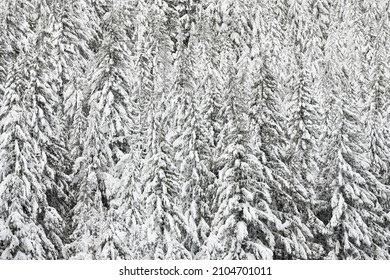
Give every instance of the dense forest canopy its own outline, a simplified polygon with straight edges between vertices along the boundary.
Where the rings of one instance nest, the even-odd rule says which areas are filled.
[[[377,259],[390,259],[390,0],[115,0],[0,0],[0,259]]]

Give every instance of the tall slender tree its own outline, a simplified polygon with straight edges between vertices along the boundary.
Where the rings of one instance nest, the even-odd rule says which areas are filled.
[[[8,234],[14,235],[15,239],[8,239],[8,248],[4,252],[8,257],[34,259],[48,258],[55,259],[63,257],[63,219],[61,215],[66,209],[67,198],[66,194],[67,178],[61,169],[61,157],[63,150],[63,146],[55,134],[58,124],[53,112],[56,99],[55,92],[51,86],[52,81],[49,74],[53,66],[51,62],[49,37],[43,21],[37,27],[38,33],[33,41],[33,46],[27,54],[18,60],[14,72],[9,76],[6,88],[7,96],[3,107],[2,122],[2,134],[4,138],[2,150],[4,157],[1,182],[5,190],[14,184],[21,186],[13,191],[9,190],[8,194],[19,198],[17,204],[9,202],[4,210],[8,217],[3,219],[8,223]],[[29,235],[20,227],[23,221],[30,226],[35,238],[36,244],[21,240]],[[19,234],[21,243],[17,241]],[[16,126],[12,130],[10,125]],[[32,203],[26,204],[29,199]],[[16,117],[10,119],[12,115]],[[15,215],[15,219],[10,218]],[[6,130],[10,129],[10,133]]]
[[[142,180],[143,190],[146,212],[145,228],[147,239],[145,246],[147,249],[145,258],[150,259],[191,259],[191,254],[182,243],[183,235],[187,234],[187,226],[184,217],[180,212],[178,208],[178,197],[180,193],[178,182],[179,176],[171,157],[172,152],[172,148],[166,139],[167,120],[165,119],[163,107],[159,107],[158,113],[154,111],[151,115],[151,126],[149,130],[149,153],[146,158]]]
[[[328,137],[326,147],[323,151],[327,163],[321,171],[321,180],[322,190],[319,194],[320,199],[330,202],[330,215],[326,222],[330,234],[327,246],[330,258],[345,259],[369,259],[388,258],[388,233],[382,217],[383,208],[378,198],[383,194],[386,194],[386,188],[369,169],[370,164],[366,156],[364,142],[364,135],[361,131],[362,121],[358,116],[359,108],[356,102],[352,102],[356,90],[351,84],[350,74],[343,65],[338,67],[333,63],[330,68],[331,72],[329,98],[327,107],[331,114],[328,129]],[[333,57],[336,61],[341,58]]]

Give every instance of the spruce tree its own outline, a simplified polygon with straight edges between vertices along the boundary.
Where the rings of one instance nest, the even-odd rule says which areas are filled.
[[[182,243],[183,236],[188,233],[186,222],[178,207],[180,191],[178,182],[179,176],[171,157],[172,152],[172,148],[166,139],[166,133],[167,121],[163,108],[160,104],[158,112],[152,111],[150,124],[151,124],[148,134],[149,142],[149,152],[147,156],[143,171],[142,180],[143,196],[146,218],[144,226],[144,230],[146,231],[147,241],[145,245],[146,251],[145,259],[191,259],[191,254],[187,250]]]
[[[1,151],[3,160],[0,179],[4,197],[2,225],[4,247],[2,251],[3,258],[30,259],[57,259],[63,257],[63,218],[59,215],[66,205],[66,197],[63,181],[66,185],[66,178],[61,174],[59,162],[61,150],[61,146],[55,137],[56,121],[53,111],[53,104],[55,100],[55,94],[49,84],[48,74],[51,68],[50,62],[44,59],[48,45],[44,29],[39,34],[34,41],[34,48],[29,51],[27,55],[19,60],[14,70],[7,78],[5,102],[2,108],[2,129],[1,134],[3,138]],[[30,237],[35,240],[29,241]],[[23,224],[27,224],[27,229]]]
[[[255,151],[251,145],[247,112],[246,92],[249,92],[247,74],[248,55],[244,55],[239,59],[231,53],[227,53],[229,60],[234,62],[233,66],[228,69],[229,79],[226,85],[226,98],[222,110],[227,119],[221,133],[221,139],[218,144],[221,152],[216,163],[220,169],[219,173],[217,195],[215,202],[218,206],[212,224],[213,231],[207,243],[208,250],[212,249],[210,259],[271,259],[273,255],[274,237],[269,228],[271,224],[275,226],[281,223],[272,212],[270,208],[271,198],[269,185],[264,184],[265,170],[255,156]]]
[[[351,79],[345,67],[337,68],[333,65],[332,69],[338,73],[332,72],[331,86],[327,105],[331,115],[328,130],[328,137],[325,150],[323,150],[326,163],[321,172],[321,180],[322,190],[319,194],[320,199],[330,203],[330,216],[326,219],[329,236],[327,247],[329,254],[329,258],[344,259],[388,259],[388,243],[389,237],[383,217],[383,207],[378,199],[382,194],[386,194],[386,186],[381,183],[370,170],[370,163],[365,153],[364,135],[361,131],[362,124],[358,114],[358,107],[351,97],[356,96],[355,89],[351,84]]]
[[[69,258],[80,259],[99,259],[98,239],[103,225],[109,203],[107,197],[106,175],[109,168],[113,166],[111,151],[107,140],[104,135],[98,122],[101,117],[97,108],[95,99],[90,105],[90,112],[88,119],[87,127],[82,156],[75,161],[74,172],[73,187],[76,188],[76,202],[72,212],[72,233],[70,237],[70,244],[66,245]]]
[[[184,203],[182,203],[182,208],[189,226],[189,235],[186,241],[188,248],[195,257],[208,235],[210,227],[210,211],[208,202],[210,195],[210,188],[214,182],[215,177],[211,170],[211,162],[212,152],[210,148],[213,140],[206,125],[206,123],[200,112],[199,102],[196,98],[196,91],[197,85],[195,81],[195,74],[193,71],[195,63],[194,56],[196,52],[194,44],[195,39],[193,33],[187,47],[180,45],[178,55],[176,62],[178,68],[178,76],[176,80],[174,89],[176,94],[175,106],[177,109],[177,117],[175,129],[176,139],[174,143],[175,153],[175,159],[180,165],[180,180],[182,183],[182,196]]]

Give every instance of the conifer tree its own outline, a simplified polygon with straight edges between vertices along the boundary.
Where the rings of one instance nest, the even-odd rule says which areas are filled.
[[[327,228],[330,232],[327,247],[329,254],[329,258],[344,259],[388,259],[388,233],[382,216],[383,208],[378,198],[387,193],[386,186],[381,183],[369,169],[369,161],[365,155],[364,135],[361,131],[362,124],[358,114],[359,110],[352,97],[356,96],[355,89],[351,84],[351,79],[345,67],[332,64],[332,71],[340,71],[331,73],[331,90],[329,95],[327,107],[331,115],[328,130],[329,137],[326,143],[326,147],[323,151],[327,163],[321,171],[321,180],[322,190],[319,194],[320,199],[330,202],[330,214],[327,220]]]
[[[186,216],[190,231],[186,241],[188,247],[192,254],[196,255],[208,235],[210,224],[210,212],[208,200],[210,196],[209,190],[215,179],[210,167],[212,139],[206,126],[205,121],[200,112],[199,103],[195,96],[197,85],[195,81],[195,74],[193,71],[195,63],[194,58],[196,51],[194,44],[195,39],[192,33],[187,46],[179,45],[178,57],[175,63],[178,68],[178,72],[175,84],[174,90],[176,94],[175,106],[177,109],[175,126],[176,130],[176,139],[174,143],[176,162],[180,163],[180,180],[183,184],[182,191],[182,196],[184,203],[182,203],[182,208]]]
[[[265,182],[272,187],[270,191],[272,199],[271,208],[275,214],[285,226],[284,228],[278,227],[271,228],[275,237],[274,259],[307,259],[318,258],[322,252],[321,247],[315,240],[317,234],[323,232],[323,225],[315,216],[313,212],[312,205],[308,191],[298,182],[294,174],[285,163],[285,146],[288,140],[284,133],[284,119],[280,111],[281,100],[278,93],[279,90],[276,81],[269,68],[269,62],[266,60],[263,64],[256,61],[254,64],[259,66],[255,73],[257,79],[253,87],[254,91],[253,93],[254,97],[250,112],[254,127],[251,145],[256,148],[256,155],[266,171]]]
[[[314,196],[313,187],[318,169],[316,162],[316,155],[312,152],[317,150],[318,126],[319,117],[318,114],[318,99],[312,81],[312,76],[313,70],[307,67],[315,65],[314,59],[309,52],[313,52],[313,48],[308,40],[311,30],[309,24],[309,9],[308,2],[292,1],[288,10],[288,18],[291,23],[290,30],[292,38],[290,44],[295,57],[289,69],[294,69],[291,73],[289,82],[288,105],[289,125],[288,134],[290,141],[290,146],[288,152],[288,164],[292,171],[311,196]]]
[[[217,21],[217,13],[215,1],[208,1],[202,11],[202,16],[199,21],[198,27],[199,31],[199,41],[200,57],[203,59],[198,59],[198,64],[196,64],[199,72],[199,86],[201,108],[201,112],[204,117],[207,129],[211,135],[211,143],[209,143],[213,155],[214,155],[221,129],[221,120],[219,114],[219,112],[222,106],[222,98],[221,94],[222,90],[222,80],[223,80],[219,71],[220,63],[220,50],[219,48],[222,44],[223,37],[219,29],[220,22]],[[217,175],[217,171],[212,164],[211,169],[214,174]]]
[[[50,8],[54,19],[53,36],[54,57],[56,61],[56,72],[58,79],[56,86],[59,102],[57,108],[59,118],[62,124],[63,130],[60,132],[62,137],[67,140],[68,145],[66,150],[70,151],[69,161],[73,161],[80,155],[81,137],[81,132],[85,125],[84,118],[83,105],[84,101],[83,90],[86,84],[85,77],[88,65],[93,56],[93,52],[99,40],[99,33],[98,20],[95,14],[91,12],[87,2],[83,0],[61,1],[52,2]]]
[[[146,217],[145,216],[145,209],[142,208],[142,197],[140,175],[141,177],[141,163],[142,165],[141,151],[135,152],[133,151],[122,158],[115,167],[114,178],[111,179],[115,181],[112,187],[112,192],[111,196],[112,203],[111,207],[114,209],[113,213],[122,227],[122,231],[123,235],[121,237],[123,247],[127,246],[128,250],[126,258],[137,259],[141,259],[144,255],[143,241],[145,236],[143,235],[142,226]]]
[[[96,66],[90,76],[87,95],[89,99],[89,113],[87,117],[87,130],[82,155],[76,162],[74,171],[75,175],[73,184],[76,188],[77,195],[73,215],[76,219],[74,225],[74,231],[71,237],[73,241],[70,245],[69,250],[74,258],[124,258],[126,254],[126,249],[122,250],[119,241],[115,238],[116,230],[120,231],[121,221],[117,221],[115,215],[116,211],[115,207],[110,205],[111,201],[109,190],[111,182],[107,179],[115,162],[120,159],[126,146],[125,136],[129,134],[131,122],[129,102],[130,84],[128,76],[129,54],[127,47],[127,40],[119,28],[118,24],[122,14],[117,6],[106,19],[106,27],[104,41],[95,61]],[[113,231],[104,233],[104,229],[113,227]],[[89,247],[82,248],[86,239],[89,243]],[[84,214],[89,213],[89,217]]]
[[[121,6],[116,6],[106,18],[106,24],[103,43],[94,61],[94,71],[92,71],[88,83],[88,91],[86,97],[96,103],[100,118],[97,121],[109,143],[114,163],[119,161],[123,154],[129,150],[130,136],[135,129],[133,120],[137,113],[132,98],[133,68],[131,54],[129,48],[129,42],[120,25],[121,21],[126,20],[121,10]]]
[[[172,148],[166,139],[166,133],[167,121],[163,113],[163,107],[159,107],[158,112],[153,111],[151,115],[152,120],[150,122],[151,126],[148,133],[149,139],[149,152],[147,156],[142,178],[143,196],[146,212],[145,228],[147,239],[145,246],[147,249],[146,259],[191,259],[191,254],[187,250],[182,243],[183,235],[187,234],[187,226],[184,217],[180,212],[178,206],[180,191],[178,182],[179,176],[171,157],[172,152]]]
[[[5,94],[1,109],[1,146],[0,189],[1,211],[0,222],[1,242],[0,251],[2,259],[43,259],[56,257],[55,249],[53,245],[48,239],[38,220],[42,220],[43,214],[42,204],[44,199],[44,188],[39,180],[38,161],[35,155],[35,148],[37,144],[31,134],[31,126],[29,122],[31,115],[31,96],[24,95],[27,85],[25,73],[26,60],[19,59],[18,63],[14,65],[14,70],[9,74],[5,88]]]
[[[8,218],[3,218],[4,225],[9,224],[6,236],[8,246],[4,251],[6,258],[47,259],[63,258],[63,218],[58,214],[66,209],[66,191],[67,177],[62,173],[60,162],[63,149],[60,142],[55,135],[57,124],[53,111],[56,96],[50,85],[51,80],[49,74],[52,67],[48,51],[50,47],[45,29],[39,29],[39,33],[34,39],[33,46],[24,58],[18,59],[17,67],[8,79],[6,89],[7,95],[3,109],[2,119],[3,125],[2,137],[4,137],[2,148],[4,159],[1,180],[4,190],[10,188],[13,184],[21,186],[13,190],[7,190],[8,194],[13,193],[8,199],[12,200],[12,196],[20,198],[14,203],[5,203],[4,214],[8,213]],[[31,243],[23,238],[29,238],[29,234],[23,233],[25,229],[20,227],[23,221],[31,227],[35,241]],[[15,118],[8,118],[15,114]],[[11,124],[14,128],[10,129]]]
[[[222,141],[226,143],[218,160],[218,165],[222,167],[219,174],[217,196],[218,210],[213,221],[213,229],[220,245],[220,253],[216,256],[211,256],[212,258],[231,259],[272,259],[273,237],[268,228],[268,223],[274,223],[276,219],[269,207],[271,200],[269,187],[262,183],[263,171],[253,152],[249,142],[249,132],[245,115],[244,86],[243,81],[231,76],[232,80],[229,84],[227,99],[223,108],[228,118],[228,122],[222,131]]]
[[[366,92],[366,104],[363,109],[366,113],[365,128],[367,132],[368,150],[368,158],[370,162],[370,166],[373,173],[383,184],[390,184],[389,178],[387,174],[390,166],[387,156],[390,146],[390,142],[386,139],[389,132],[389,128],[387,124],[388,112],[388,101],[389,94],[387,80],[390,73],[386,61],[386,41],[390,34],[390,29],[387,16],[382,16],[381,8],[374,5],[368,8],[367,15],[361,17],[362,24],[366,25],[369,32],[365,38],[366,39],[364,47],[366,54],[362,61],[367,71],[360,76],[361,82],[365,85],[362,90]],[[380,18],[378,22],[373,19]]]
[[[76,189],[76,203],[72,210],[73,222],[72,226],[73,230],[67,249],[69,258],[80,259],[97,259],[100,257],[97,243],[109,204],[107,199],[106,186],[106,176],[108,169],[113,166],[111,151],[107,140],[102,132],[98,121],[101,117],[97,109],[96,100],[90,103],[90,113],[88,117],[87,129],[82,156],[75,161],[73,185]]]
[[[1,10],[0,17],[0,25],[1,29],[0,38],[1,53],[0,60],[0,101],[4,94],[4,90],[8,72],[8,68],[12,66],[15,63],[18,56],[27,52],[29,45],[29,40],[34,33],[33,32],[34,27],[31,16],[34,15],[34,6],[30,5],[26,5],[23,1],[5,0],[0,5]]]
[[[133,258],[130,250],[130,245],[135,245],[130,243],[127,239],[130,236],[126,234],[130,229],[126,227],[130,225],[123,223],[117,203],[111,202],[110,207],[106,214],[104,215],[104,219],[102,222],[98,240],[97,241],[97,259],[109,260],[128,259]]]
[[[252,94],[249,115],[252,127],[251,145],[256,148],[256,156],[267,171],[266,182],[271,187],[272,204],[271,209],[285,226],[271,228],[275,238],[274,259],[306,259],[319,258],[322,251],[321,247],[316,240],[318,233],[323,231],[323,225],[315,216],[313,212],[313,195],[301,184],[296,173],[287,164],[286,148],[289,142],[288,135],[285,131],[287,126],[286,117],[282,114],[284,97],[283,92],[285,79],[281,77],[282,61],[273,60],[273,55],[283,56],[283,44],[280,40],[284,34],[270,32],[275,29],[274,21],[278,16],[271,13],[272,17],[268,22],[263,19],[266,8],[262,7],[255,11],[254,30],[252,40],[252,66],[251,70],[253,77]],[[277,45],[280,49],[271,49],[270,43]],[[310,184],[309,190],[313,188]]]
[[[155,23],[156,14],[153,11],[153,6],[144,0],[138,0],[136,4],[135,26],[134,37],[136,41],[135,46],[135,76],[134,93],[139,114],[136,121],[139,127],[138,138],[132,146],[140,151],[141,160],[147,154],[147,135],[149,108],[150,104],[154,101],[152,96],[154,91],[153,86],[156,69],[153,69],[154,59],[158,59],[159,41],[154,38],[158,31],[154,32],[157,28],[161,28],[161,26]],[[159,98],[157,95],[153,98]]]

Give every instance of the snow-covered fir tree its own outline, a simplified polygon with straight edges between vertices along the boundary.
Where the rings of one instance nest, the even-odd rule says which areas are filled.
[[[96,100],[90,104],[90,115],[89,113],[85,139],[82,156],[76,160],[74,168],[74,176],[72,184],[75,189],[76,195],[76,200],[74,208],[72,210],[72,234],[70,237],[71,242],[67,248],[69,258],[82,259],[99,259],[97,242],[101,229],[106,217],[109,204],[106,191],[107,187],[106,177],[109,168],[113,166],[111,151],[107,140],[98,122],[101,117],[97,108]]]
[[[225,100],[222,110],[227,120],[221,132],[221,138],[218,144],[221,153],[217,160],[217,164],[219,168],[218,187],[215,202],[218,206],[212,222],[212,232],[202,253],[212,259],[271,259],[273,255],[274,237],[269,228],[269,224],[281,223],[273,214],[270,208],[271,199],[269,186],[263,183],[265,171],[257,159],[249,141],[250,137],[246,97],[245,93],[249,92],[247,74],[248,55],[244,55],[239,59],[231,52],[227,52],[229,60],[234,63],[228,70],[228,82],[225,86]]]
[[[121,9],[119,4],[107,15],[106,13],[104,36],[102,45],[94,60],[94,65],[87,84],[88,89],[86,96],[90,103],[95,102],[101,119],[97,120],[102,131],[109,142],[114,163],[119,161],[123,153],[127,152],[129,148],[130,136],[135,130],[133,118],[137,115],[136,107],[133,103],[132,92],[133,74],[133,70],[131,53],[129,49],[129,40],[120,25],[122,21],[127,19]]]
[[[69,154],[69,161],[74,161],[77,157],[81,155],[82,137],[81,131],[85,128],[85,112],[83,110],[84,100],[83,91],[86,84],[85,73],[86,75],[88,65],[93,57],[94,50],[98,44],[100,33],[97,16],[93,13],[89,13],[91,8],[85,0],[75,0],[70,2],[68,1],[57,1],[53,2],[50,8],[54,21],[53,34],[54,57],[56,61],[56,74],[58,74],[57,93],[60,102],[57,108],[59,118],[62,123],[63,130],[59,132],[66,141]]]
[[[53,114],[53,107],[55,100],[55,94],[50,86],[50,64],[45,60],[46,48],[45,32],[41,31],[34,41],[34,46],[26,55],[22,55],[18,60],[13,71],[8,75],[1,117],[2,137],[1,152],[2,156],[1,173],[2,199],[3,212],[2,223],[2,253],[4,258],[29,259],[55,259],[63,257],[63,218],[58,214],[66,209],[67,198],[66,193],[66,177],[61,172],[61,167],[59,163],[62,147],[55,136],[56,120]]]
[[[167,117],[164,113],[164,107],[160,107],[157,113],[152,106],[150,126],[148,134],[149,142],[149,149],[141,179],[142,183],[143,198],[145,207],[146,215],[144,226],[147,242],[145,242],[145,258],[150,259],[191,259],[191,254],[184,246],[182,242],[183,238],[188,232],[187,225],[183,214],[179,212],[178,204],[180,200],[180,190],[178,182],[179,175],[171,157],[172,153],[172,147],[166,139]]]
[[[182,205],[190,231],[186,241],[188,247],[195,256],[207,237],[210,229],[210,216],[211,214],[207,198],[210,197],[210,188],[213,184],[215,180],[215,175],[211,172],[212,142],[212,137],[200,110],[199,101],[195,96],[197,85],[194,79],[196,74],[193,72],[195,62],[193,54],[196,53],[194,42],[196,40],[193,33],[187,46],[179,45],[178,58],[176,62],[178,68],[178,76],[175,83],[176,101],[176,139],[174,143],[175,152],[175,159],[180,165],[180,170],[182,186],[182,197],[184,202]]]
[[[359,107],[353,98],[356,94],[356,90],[351,84],[349,76],[352,71],[348,72],[345,66],[327,62],[331,64],[329,68],[331,72],[329,82],[331,86],[328,92],[327,106],[329,117],[327,131],[326,146],[322,152],[326,163],[322,169],[320,178],[321,190],[318,195],[321,200],[325,200],[329,204],[328,215],[324,215],[327,229],[329,230],[329,238],[326,245],[329,258],[344,259],[388,259],[388,233],[383,215],[383,207],[379,198],[388,195],[388,187],[379,181],[369,168],[370,163],[365,152],[364,134],[361,130],[362,121],[359,117]],[[339,58],[333,57],[334,61],[343,57]]]
[[[308,38],[312,37],[312,30],[310,27],[309,8],[308,1],[298,1],[293,0],[287,10],[289,24],[288,29],[292,37],[290,42],[293,60],[289,66],[291,73],[287,87],[288,129],[289,145],[287,158],[289,167],[309,194],[313,196],[313,187],[318,169],[315,152],[317,149],[318,127],[319,115],[318,98],[312,82],[313,78],[315,62],[309,53],[314,49]]]

